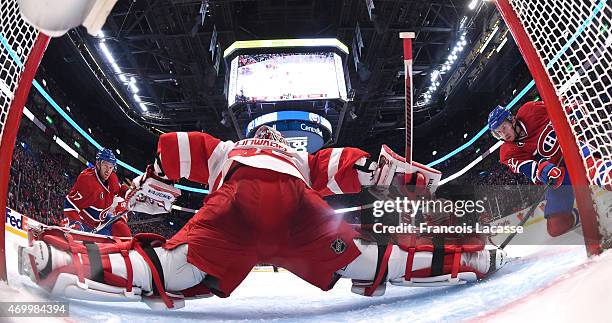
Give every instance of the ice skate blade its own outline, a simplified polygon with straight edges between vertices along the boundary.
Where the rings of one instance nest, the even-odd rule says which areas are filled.
[[[452,278],[450,274],[442,275],[433,277],[417,278],[413,278],[409,281],[401,280],[391,280],[390,283],[397,286],[410,287],[439,287],[448,286],[461,285],[465,284],[469,282],[473,282],[477,281],[477,277],[475,273],[471,272],[463,272],[458,274],[456,278]]]

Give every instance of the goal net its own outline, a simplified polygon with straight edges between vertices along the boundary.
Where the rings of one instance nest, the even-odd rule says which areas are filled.
[[[612,163],[612,8],[608,0],[573,0],[561,1],[539,0],[497,0],[497,6],[512,33],[533,76],[539,91],[545,102],[557,135],[575,191],[589,253],[599,253],[612,235],[612,198],[609,192],[600,188],[612,185],[612,178],[609,174]]]
[[[28,95],[34,75],[49,39],[46,35],[39,35],[38,31],[23,20],[20,14],[16,0],[1,0],[0,5],[0,215],[0,280],[6,280],[5,247],[5,230],[8,180],[10,175],[10,165],[17,132],[24,105]]]

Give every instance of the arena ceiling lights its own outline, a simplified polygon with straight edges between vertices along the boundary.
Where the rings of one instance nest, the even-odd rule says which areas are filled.
[[[467,32],[466,24],[468,20],[468,16],[466,15],[460,20],[459,27],[460,32],[458,41],[455,43],[446,60],[439,68],[433,70],[431,74],[431,82],[426,92],[419,95],[419,99],[416,104],[418,106],[423,106],[429,104],[442,82],[442,75],[450,71],[467,44],[466,36]],[[468,6],[469,11],[474,11],[482,4],[484,0],[471,0]]]
[[[434,69],[431,75],[431,81],[430,85],[427,90],[421,97],[422,101],[416,105],[420,106],[428,104],[440,85],[442,80],[442,75],[450,71],[456,61],[459,57],[461,52],[464,50],[467,43],[466,36],[466,32],[465,30],[460,33],[459,40],[455,44],[452,50],[449,54],[445,62],[440,68]]]
[[[98,45],[104,56],[114,72],[118,77],[121,82],[127,87],[129,91],[132,95],[133,100],[140,108],[142,112],[147,112],[147,107],[138,94],[139,89],[136,83],[136,79],[132,76],[127,78],[124,72],[122,72],[109,48],[105,42],[105,35],[102,30],[98,34],[99,41]]]

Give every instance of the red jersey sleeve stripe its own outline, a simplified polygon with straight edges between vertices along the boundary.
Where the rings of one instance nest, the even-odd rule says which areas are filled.
[[[209,181],[210,174],[209,163],[215,149],[219,145],[220,140],[204,133],[196,132],[188,132],[188,139],[189,155],[183,157],[181,154],[181,163],[189,164],[189,176],[184,176],[190,180],[203,184]]]
[[[190,142],[196,140],[190,140],[189,134],[185,132],[176,132],[177,139],[177,143],[179,159],[179,174],[181,178],[189,178],[191,173],[191,146]]]
[[[361,192],[361,185],[359,181],[357,171],[354,167],[355,163],[361,158],[370,156],[367,153],[359,149],[347,147],[342,149],[340,158],[341,162],[338,167],[337,172],[334,176],[334,179],[338,184],[344,194]]]
[[[160,156],[163,170],[168,178],[172,180],[177,180],[181,178],[185,178],[198,183],[207,183],[209,178],[209,171],[208,167],[212,153],[219,144],[220,140],[204,133],[196,132],[177,132],[164,134],[160,138],[158,144],[158,152]]]
[[[180,179],[179,154],[178,143],[178,139],[176,133],[167,133],[161,135],[158,141],[158,154],[159,154],[164,172],[169,180],[176,180]]]
[[[338,172],[338,168],[340,163],[340,158],[342,154],[343,148],[332,148],[328,161],[327,170],[328,179],[327,188],[335,194],[343,194],[342,190],[336,181],[335,177]]]

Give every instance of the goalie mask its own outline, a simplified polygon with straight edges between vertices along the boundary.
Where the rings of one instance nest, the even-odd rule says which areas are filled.
[[[281,143],[285,145],[289,146],[289,143],[287,141],[280,132],[273,128],[265,125],[263,125],[259,127],[255,133],[253,138],[266,139]]]

